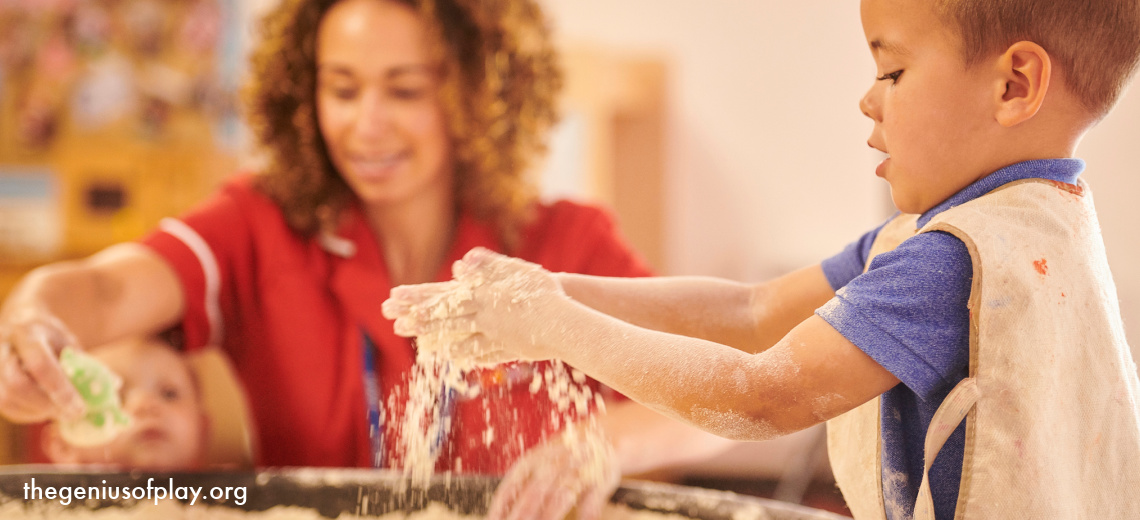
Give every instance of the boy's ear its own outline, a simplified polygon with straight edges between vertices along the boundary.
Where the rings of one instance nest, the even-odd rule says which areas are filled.
[[[1029,41],[1020,41],[1010,46],[998,59],[999,72],[1005,85],[1001,90],[996,119],[1002,125],[1010,128],[1035,116],[1042,106],[1052,78],[1052,69],[1050,55],[1039,45]]]

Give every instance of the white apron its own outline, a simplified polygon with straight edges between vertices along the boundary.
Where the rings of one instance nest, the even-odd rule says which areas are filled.
[[[1040,179],[1028,179],[1007,184],[986,195],[937,215],[919,232],[946,231],[965,242],[974,265],[970,300],[970,375],[955,387],[937,410],[925,439],[925,470],[962,419],[968,419],[956,519],[1028,518],[1039,519],[1140,519],[1140,382],[1124,334],[1115,287],[1108,266],[1091,195],[1083,181],[1079,187]],[[856,520],[885,519],[881,477],[880,398],[875,399],[828,422],[828,446],[836,479]],[[870,257],[892,249],[915,233],[916,215],[901,215],[884,227],[873,245]],[[914,514],[916,520],[933,520],[935,515],[925,472]]]

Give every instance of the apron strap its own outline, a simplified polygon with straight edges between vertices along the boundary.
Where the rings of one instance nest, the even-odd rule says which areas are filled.
[[[934,509],[929,480],[929,472],[937,455],[949,437],[972,409],[981,396],[976,379],[971,377],[962,380],[948,395],[934,414],[925,439],[925,460],[923,476],[914,511],[914,520],[935,520]]]

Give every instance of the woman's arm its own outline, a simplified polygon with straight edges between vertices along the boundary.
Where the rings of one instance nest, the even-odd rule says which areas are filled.
[[[0,309],[0,414],[15,422],[34,422],[81,410],[82,405],[78,395],[68,382],[58,362],[58,354],[66,346],[81,348],[102,344],[133,334],[155,333],[176,323],[183,311],[182,289],[174,272],[158,255],[138,244],[121,244],[109,248],[87,259],[46,265],[31,272],[15,287]]]
[[[755,286],[709,277],[610,278],[561,273],[555,275],[564,292],[576,301],[603,313],[644,328],[703,339],[730,346],[748,352],[760,352],[770,347],[835,295],[818,263]]]

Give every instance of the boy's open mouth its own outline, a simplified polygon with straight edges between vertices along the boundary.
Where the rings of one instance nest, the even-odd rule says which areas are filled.
[[[886,170],[887,166],[891,159],[888,154],[878,165],[875,172],[878,177],[885,178]]]
[[[875,144],[868,140],[867,145],[872,148],[887,155],[879,164],[876,169],[876,175],[879,177],[884,177],[885,173],[885,168],[887,164],[890,160],[890,154],[882,147]]]

